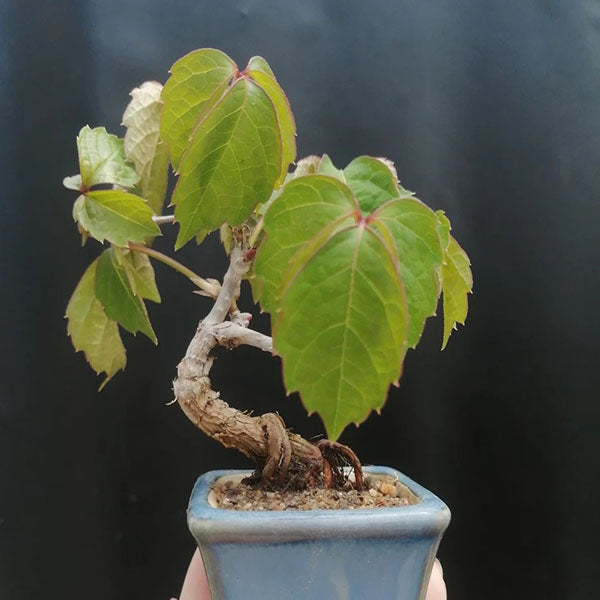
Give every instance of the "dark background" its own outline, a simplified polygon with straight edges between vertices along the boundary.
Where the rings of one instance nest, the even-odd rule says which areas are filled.
[[[221,47],[243,66],[254,53],[267,57],[290,99],[298,124],[299,155],[328,152],[340,167],[359,154],[383,155],[395,160],[402,182],[434,208],[448,211],[457,237],[471,256],[476,284],[468,322],[440,354],[441,321],[430,322],[420,348],[409,353],[401,388],[392,392],[381,417],[374,416],[359,430],[350,428],[341,439],[353,445],[365,462],[396,466],[441,496],[452,508],[453,521],[440,550],[451,599],[585,599],[598,597],[599,399],[598,335],[600,186],[600,2],[589,0],[270,1],[112,0],[89,2],[0,0],[0,162],[2,173],[0,256],[1,374],[0,383],[0,597],[9,599],[165,599],[177,594],[194,545],[185,525],[186,500],[197,475],[212,468],[248,466],[243,458],[199,434],[170,400],[175,367],[209,301],[193,295],[188,281],[160,266],[156,267],[164,304],[149,308],[161,345],[125,334],[129,365],[98,395],[98,381],[65,335],[64,307],[79,277],[100,248],[92,241],[82,250],[70,214],[74,195],[60,186],[62,177],[76,172],[75,135],[84,123],[121,134],[120,119],[130,89],[147,79],[166,80],[168,67],[182,54],[203,46]],[[322,432],[318,418],[307,419],[297,397],[285,398],[278,361],[250,348],[222,354],[213,371],[215,386],[236,406],[261,412],[278,409],[290,426],[307,436]],[[217,240],[210,238],[200,250],[190,242],[178,256],[201,274],[220,277],[225,261]],[[171,234],[158,245],[166,250],[174,240]]]

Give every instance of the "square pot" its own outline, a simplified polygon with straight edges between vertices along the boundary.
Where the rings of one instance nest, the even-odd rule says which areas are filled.
[[[397,507],[333,510],[243,511],[215,508],[209,504],[208,496],[212,486],[221,477],[251,474],[243,471],[212,471],[200,477],[193,490],[188,509],[188,525],[200,548],[212,591],[212,600],[366,600],[372,598],[391,600],[424,600],[431,570],[440,540],[450,521],[450,512],[447,506],[432,493],[394,469],[383,467],[367,467],[364,474],[396,478],[418,497],[417,504]]]

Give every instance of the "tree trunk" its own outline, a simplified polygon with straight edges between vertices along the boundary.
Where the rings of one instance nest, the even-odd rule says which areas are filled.
[[[262,468],[263,479],[282,484],[293,482],[300,486],[321,483],[323,475],[323,457],[319,448],[296,434],[288,433],[280,418],[272,413],[255,417],[229,406],[211,386],[209,375],[213,360],[210,353],[217,344],[230,348],[242,345],[250,345],[267,352],[272,352],[272,338],[247,328],[251,315],[232,309],[239,295],[240,284],[250,265],[250,260],[242,248],[238,246],[231,251],[230,263],[218,296],[212,309],[205,319],[201,321],[184,357],[178,366],[178,376],[174,383],[175,396],[183,411],[198,428],[227,447],[235,448],[258,463]]]

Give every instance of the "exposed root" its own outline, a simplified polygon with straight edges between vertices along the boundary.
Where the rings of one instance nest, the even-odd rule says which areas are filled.
[[[316,444],[319,449],[323,457],[324,465],[324,481],[325,487],[331,487],[342,488],[348,480],[344,467],[351,466],[355,477],[354,485],[355,489],[359,490],[363,489],[364,482],[361,463],[352,449],[345,445],[335,442],[331,442],[327,440],[321,440]]]
[[[268,413],[259,418],[261,419],[267,440],[269,454],[262,470],[262,480],[269,483],[274,479],[279,485],[284,481],[287,475],[291,459],[291,447],[290,442],[283,419],[278,415],[274,413]]]
[[[323,461],[323,465],[324,487],[330,490],[333,486],[333,473],[332,469],[331,464],[328,459],[324,458]]]

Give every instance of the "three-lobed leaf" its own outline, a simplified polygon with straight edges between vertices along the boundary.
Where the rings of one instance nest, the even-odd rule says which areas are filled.
[[[163,106],[160,129],[161,137],[169,147],[172,163],[179,177],[172,201],[180,228],[175,248],[181,247],[194,236],[201,237],[225,224],[239,226],[258,205],[267,202],[274,188],[286,180],[289,165],[296,157],[296,127],[289,103],[267,62],[261,57],[253,57],[244,71],[240,71],[231,59],[218,50],[202,49],[189,54],[175,63],[161,95]]]
[[[156,344],[157,339],[150,323],[144,303],[130,282],[130,276],[124,264],[120,264],[119,257],[113,248],[108,248],[102,254],[98,260],[95,291],[97,297],[100,301],[108,318],[117,322],[128,331],[135,334],[139,331],[143,333]]]
[[[89,192],[79,197],[76,201],[73,208],[73,218],[82,228],[101,243],[106,240],[118,246],[126,246],[128,242],[143,242],[147,237],[160,235],[160,230],[152,219],[152,210],[142,198],[120,190],[98,190]]]
[[[112,184],[126,188],[131,188],[140,180],[133,167],[126,162],[124,151],[123,140],[114,135],[108,133],[104,127],[91,128],[87,125],[81,129],[77,138],[77,144],[79,157],[80,175],[83,185],[88,190],[98,184]],[[74,182],[72,178],[67,178],[65,185],[72,188]]]
[[[125,157],[135,165],[136,171],[140,178],[141,194],[155,214],[161,214],[165,196],[167,190],[169,158],[168,147],[160,138],[160,123],[163,106],[161,99],[162,85],[154,81],[148,81],[131,91],[132,98],[123,115],[123,124],[127,129],[124,139],[124,149]]]
[[[100,259],[96,259],[87,269],[77,286],[68,304],[66,311],[66,316],[68,320],[67,330],[76,351],[83,351],[91,367],[98,373],[104,372],[106,376],[103,387],[118,370],[124,369],[126,362],[125,350],[120,337],[117,323],[107,317],[95,292],[97,264]]]
[[[281,139],[275,110],[271,101],[263,89],[253,81],[245,77],[240,77],[198,123],[189,145],[179,164],[179,179],[172,197],[176,219],[180,226],[176,247],[180,247],[202,230],[212,231],[227,223],[234,226],[241,224],[258,204],[268,199],[280,174],[281,160]]]
[[[463,319],[466,314],[467,258],[454,247],[449,234],[449,222],[441,212],[436,213],[399,186],[389,166],[367,156],[349,165],[348,175],[341,174],[325,155],[317,166],[332,175],[314,174],[292,178],[270,204],[264,216],[264,236],[255,258],[252,284],[254,296],[272,315],[274,348],[283,358],[285,382],[289,392],[298,390],[307,409],[320,413],[330,438],[336,439],[348,423],[362,421],[372,409],[379,410],[384,403],[389,385],[398,380],[406,350],[418,343],[427,317],[434,315],[443,283],[445,294],[445,322]],[[375,209],[365,216],[357,198],[357,194]],[[317,167],[313,158],[306,162],[309,173]]]
[[[170,68],[171,75],[164,87],[161,95],[164,106],[160,127],[161,139],[168,145],[173,169],[178,170],[179,162],[187,147],[195,124],[204,110],[211,107],[226,90],[237,69],[234,61],[221,51],[209,48],[193,51],[180,59]]]

